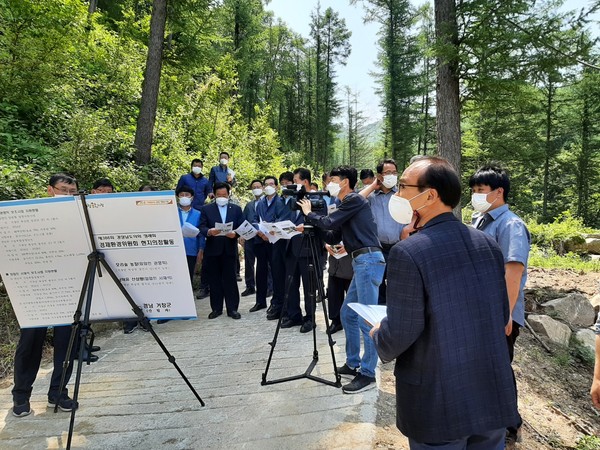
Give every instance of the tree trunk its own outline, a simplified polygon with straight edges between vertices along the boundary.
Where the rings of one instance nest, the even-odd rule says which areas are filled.
[[[154,0],[153,5],[150,28],[150,34],[144,79],[142,86],[142,94],[134,144],[136,148],[135,162],[139,165],[144,165],[150,163],[154,127],[158,100],[161,72],[164,36],[167,14],[167,0]]]
[[[438,44],[444,49],[437,58],[437,79],[436,100],[437,122],[437,147],[439,156],[446,158],[460,174],[461,158],[460,104],[459,95],[458,60],[458,28],[456,18],[456,6],[454,0],[435,0],[435,31]]]
[[[543,179],[543,195],[542,216],[545,220],[549,220],[548,213],[549,180],[550,170],[550,161],[553,151],[553,145],[552,136],[553,126],[552,113],[555,88],[552,80],[549,74],[548,81],[548,95],[546,107],[546,125],[545,148],[544,168]]]

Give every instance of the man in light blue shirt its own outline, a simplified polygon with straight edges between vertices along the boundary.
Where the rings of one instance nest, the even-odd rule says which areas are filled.
[[[469,185],[472,190],[472,204],[475,210],[480,213],[474,220],[473,225],[496,240],[500,247],[504,257],[506,285],[509,299],[511,316],[506,326],[506,333],[511,363],[514,355],[514,345],[519,333],[519,328],[525,325],[525,317],[524,288],[527,277],[527,265],[531,239],[526,226],[522,219],[510,210],[507,201],[510,188],[510,180],[505,170],[497,166],[490,165],[481,168],[469,179]],[[514,428],[508,428],[507,433],[507,448],[514,447],[514,443],[520,439],[519,433],[521,422]]]
[[[377,232],[379,240],[382,246],[382,252],[387,264],[390,249],[400,240],[400,234],[405,226],[395,221],[391,216],[388,205],[391,197],[397,193],[398,172],[396,162],[392,159],[385,159],[376,166],[377,175],[372,184],[366,186],[359,194],[368,199],[377,227]],[[382,282],[379,287],[379,293],[378,304],[386,304],[387,274],[387,265]]]

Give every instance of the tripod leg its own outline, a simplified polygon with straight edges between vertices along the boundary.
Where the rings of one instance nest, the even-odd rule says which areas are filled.
[[[337,387],[341,387],[341,377],[338,371],[335,355],[334,346],[336,342],[334,341],[332,336],[329,332],[330,323],[326,304],[324,300],[325,296],[325,291],[322,277],[316,274],[315,280],[317,287],[317,303],[321,303],[324,317],[325,328],[330,349]],[[311,251],[314,266],[319,271],[318,274],[322,276],[323,269],[321,266],[316,247],[316,243],[312,241]],[[316,330],[313,330],[315,335],[315,341],[316,339]],[[316,303],[315,305],[315,316],[316,314]]]
[[[154,329],[140,307],[135,302],[127,291],[111,268],[102,256],[100,260],[104,268],[129,303],[133,311],[137,316],[139,321],[146,327],[165,354],[169,362],[173,365],[189,388],[203,407],[205,404],[193,386],[183,372],[177,363],[175,358],[168,350],[156,333]]]
[[[293,282],[294,272],[295,274],[298,262],[296,260],[293,271],[287,275],[285,285],[285,290],[284,299],[280,316],[277,323],[276,328],[273,339],[269,344],[271,347],[267,363],[264,371],[262,377],[261,385],[267,385],[267,376],[277,342],[277,339],[281,328],[282,320],[284,316],[283,313],[287,310],[289,299],[289,295]]]

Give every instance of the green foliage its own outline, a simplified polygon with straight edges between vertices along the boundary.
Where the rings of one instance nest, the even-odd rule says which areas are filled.
[[[577,442],[576,450],[600,450],[600,437],[596,436],[582,436]]]
[[[560,254],[564,253],[564,245],[567,240],[574,243],[579,243],[584,240],[580,233],[592,233],[594,230],[584,225],[582,219],[574,216],[569,210],[557,216],[553,223],[539,223],[532,221],[527,224],[529,230],[531,234],[533,244],[537,244],[541,247],[551,248],[556,252]]]
[[[528,263],[529,267],[537,267],[551,269],[566,269],[584,272],[600,272],[600,261],[594,261],[571,252],[561,255],[557,254],[553,249],[542,249],[533,243],[530,251]]]

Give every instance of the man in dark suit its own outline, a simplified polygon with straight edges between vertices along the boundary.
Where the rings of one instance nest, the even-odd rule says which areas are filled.
[[[204,262],[207,267],[210,286],[210,302],[212,311],[207,318],[213,319],[221,315],[223,311],[223,299],[225,302],[228,316],[234,319],[242,318],[238,311],[240,297],[236,279],[237,235],[233,230],[224,236],[219,236],[220,231],[214,225],[218,223],[223,224],[232,222],[234,231],[245,221],[240,207],[229,202],[230,184],[217,182],[214,187],[215,202],[203,207],[201,216],[200,231],[206,238],[206,242],[204,254]]]
[[[461,189],[458,174],[446,160],[439,158],[425,158],[414,163],[405,170],[400,181],[398,193],[390,204],[392,217],[406,224],[416,214],[415,233],[392,248],[389,259],[389,287],[387,293],[387,317],[370,331],[382,361],[396,360],[397,427],[408,437],[411,449],[439,448],[454,449],[504,449],[505,428],[519,421],[504,329],[509,317],[509,305],[504,276],[504,262],[501,250],[491,238],[463,224],[451,212],[460,200]]]
[[[301,333],[307,333],[317,326],[314,320],[316,302],[318,291],[318,277],[322,277],[322,269],[325,264],[325,249],[320,230],[313,230],[312,237],[317,254],[313,256],[310,247],[310,240],[303,235],[296,235],[290,239],[286,252],[286,279],[290,278],[291,284],[289,288],[287,310],[287,320],[282,322],[281,328],[290,328],[299,325]],[[294,171],[294,184],[303,188],[306,192],[310,192],[311,172],[305,168],[299,168]],[[290,208],[288,219],[298,226],[303,226],[306,219],[298,207]],[[303,286],[305,315],[303,317],[300,301],[300,280]],[[325,216],[328,210],[324,206],[316,211],[320,214]],[[318,200],[319,196],[312,199]],[[312,261],[314,256],[317,261]],[[312,198],[307,194],[308,199]]]

